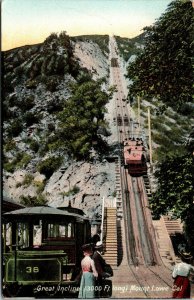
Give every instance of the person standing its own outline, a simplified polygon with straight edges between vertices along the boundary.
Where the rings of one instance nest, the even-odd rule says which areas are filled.
[[[98,241],[96,244],[94,253],[92,257],[94,261],[95,266],[98,274],[98,278],[96,282],[96,297],[101,297],[99,296],[103,295],[103,278],[109,277],[113,275],[107,273],[106,270],[106,266],[107,266],[106,262],[102,256],[103,250],[103,245],[101,241]]]
[[[91,244],[86,244],[82,246],[82,249],[84,257],[81,262],[82,274],[78,298],[95,298],[95,278],[99,277],[95,267],[93,259],[92,260],[91,256],[93,253]]]
[[[172,298],[190,298],[190,294],[191,290],[189,277],[190,273],[194,273],[194,267],[190,264],[192,257],[189,253],[181,253],[181,256],[182,262],[175,265],[172,275],[173,279],[174,277],[174,282],[172,290],[173,290],[173,293]]]

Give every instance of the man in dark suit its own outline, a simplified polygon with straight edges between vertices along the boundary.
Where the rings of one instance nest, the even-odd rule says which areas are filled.
[[[98,298],[103,295],[103,278],[109,277],[110,275],[105,272],[105,269],[106,263],[103,257],[102,258],[103,249],[103,245],[101,241],[98,241],[95,246],[95,250],[93,255],[92,258],[94,261],[95,267],[97,271],[98,275],[98,278],[96,284],[96,297],[98,297]]]

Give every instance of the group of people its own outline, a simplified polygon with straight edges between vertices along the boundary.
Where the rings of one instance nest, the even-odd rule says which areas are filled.
[[[78,298],[99,298],[102,296],[103,288],[103,278],[112,276],[113,275],[106,272],[106,268],[107,264],[102,256],[103,250],[103,246],[102,242],[98,240],[95,244],[86,244],[82,246],[83,253],[84,257],[81,262],[82,274],[79,292]],[[182,248],[178,250],[182,261],[175,265],[172,275],[174,281],[172,298],[190,298],[191,287],[189,277],[190,273],[194,273],[194,266],[191,265],[191,261],[193,258],[191,254],[186,252]]]
[[[82,246],[82,249],[84,257],[81,262],[82,274],[79,292],[78,298],[100,298],[102,294],[103,290],[103,278],[106,278],[111,276],[112,274],[107,273],[105,269],[106,265],[106,263],[103,257],[102,256],[103,249],[103,245],[101,241],[97,241],[96,244],[86,244]]]

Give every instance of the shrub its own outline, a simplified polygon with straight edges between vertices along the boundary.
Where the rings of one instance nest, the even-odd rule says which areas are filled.
[[[29,162],[31,160],[31,156],[29,154],[21,152],[18,152],[16,155],[16,156],[12,161],[5,164],[4,163],[4,167],[7,171],[12,172],[16,169],[19,168],[26,167],[26,166]]]
[[[188,103],[184,103],[181,107],[180,105],[179,112],[180,113],[185,116],[190,116],[192,117],[194,113],[194,109],[193,106]]]
[[[13,173],[15,169],[15,164],[13,161],[11,162],[4,163],[3,168],[8,172]]]
[[[29,163],[32,158],[31,155],[30,155],[26,153],[22,153],[22,155],[21,159],[16,158],[17,160],[17,162],[16,167],[18,168],[22,168],[26,167],[28,163]]]
[[[39,144],[39,148],[38,152],[40,156],[44,156],[49,150],[48,143],[44,141],[46,140],[43,139],[41,140],[40,140]]]
[[[56,171],[60,166],[62,162],[62,157],[50,157],[46,159],[38,164],[37,169],[39,172],[45,175],[47,179],[50,178],[54,171]]]
[[[14,87],[12,83],[13,78],[11,74],[10,73],[4,77],[4,83],[3,81],[4,85],[4,89],[7,93],[11,93],[14,92]]]
[[[7,131],[9,136],[17,137],[22,131],[23,129],[23,127],[21,119],[15,119],[8,128]]]
[[[35,181],[34,182],[34,186],[38,187],[37,188],[37,194],[38,194],[42,193],[45,187],[45,182]]]
[[[68,198],[68,196],[77,194],[80,190],[80,188],[78,186],[74,185],[73,188],[66,192],[61,192],[62,197],[63,196],[67,196]]]
[[[34,107],[35,103],[34,100],[34,96],[32,95],[28,95],[30,96],[26,97],[22,103],[21,110],[22,108],[22,112],[23,111],[29,110]]]
[[[37,81],[36,80],[32,80],[30,79],[26,81],[26,88],[31,89],[35,89],[37,86]]]
[[[21,66],[17,66],[19,67],[15,68],[14,72],[17,77],[21,77],[23,75],[23,71],[24,72],[22,67]]]
[[[112,193],[112,197],[114,197],[114,199],[117,195],[117,191],[115,191]]]
[[[43,205],[43,206],[47,204],[47,201],[44,195],[40,195],[37,197],[25,196],[21,195],[23,196],[20,196],[21,204],[22,204],[28,207],[35,206],[39,206]]]
[[[51,93],[52,92],[56,91],[56,89],[59,84],[59,80],[57,76],[51,76],[47,79],[46,84],[47,91],[48,89]]]
[[[4,152],[8,152],[12,150],[15,150],[16,148],[16,142],[15,141],[11,139],[12,140],[8,140],[4,145]]]
[[[30,126],[35,123],[38,123],[40,119],[40,116],[38,115],[33,115],[35,114],[31,112],[27,112],[24,116],[24,121],[25,121],[27,126]]]
[[[9,99],[9,105],[10,107],[19,106],[20,104],[20,103],[19,99],[18,99],[16,94],[12,95]]]
[[[80,188],[78,186],[74,185],[71,191],[72,195],[73,195],[77,194],[80,190]]]
[[[26,174],[22,183],[23,185],[28,187],[29,186],[30,186],[34,178],[33,175],[29,174]]]
[[[38,142],[38,141],[32,139],[29,145],[31,150],[35,152],[36,154],[38,151],[40,146]]]

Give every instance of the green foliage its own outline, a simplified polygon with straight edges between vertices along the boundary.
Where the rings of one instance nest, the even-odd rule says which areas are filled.
[[[39,181],[35,181],[33,182],[34,186],[38,187],[37,188],[37,194],[41,194],[44,190],[45,186],[45,181],[41,182]]]
[[[15,119],[13,119],[10,123],[10,125],[7,130],[9,136],[14,137],[16,137],[22,132],[23,128],[22,120],[19,118]]]
[[[59,77],[55,75],[53,75],[48,77],[47,78],[47,79],[45,83],[46,83],[46,87],[48,91],[49,90],[51,92],[52,92],[56,91],[57,87],[59,84]]]
[[[193,117],[194,115],[194,108],[191,104],[187,103],[185,103],[180,107],[179,112],[180,113],[185,116],[189,117]]]
[[[37,86],[37,82],[34,78],[33,80],[29,79],[27,80],[25,86],[26,84],[26,88],[31,89],[35,89]]]
[[[41,114],[37,114],[36,116],[33,112],[28,111],[24,114],[23,119],[25,123],[26,121],[26,125],[29,126],[34,125],[32,124],[37,123],[39,122],[41,118]]]
[[[187,216],[187,210],[193,207],[193,190],[194,170],[193,157],[189,155],[169,157],[159,165],[159,170],[155,174],[158,180],[158,184],[159,184],[157,192],[153,196],[151,200],[151,207],[155,214],[164,214],[170,211],[172,211],[175,217],[180,217],[183,221]]]
[[[76,83],[71,85],[72,96],[66,101],[64,109],[58,116],[61,122],[60,127],[61,138],[65,143],[69,149],[69,153],[74,155],[74,157],[79,158],[85,158],[89,157],[89,152],[92,146],[92,142],[97,139],[97,132],[100,124],[104,124],[106,128],[106,125],[104,119],[104,114],[106,111],[105,105],[108,103],[109,98],[112,94],[112,89],[109,94],[105,93],[101,89],[102,80],[94,81],[90,80],[80,84]]]
[[[123,57],[125,61],[128,61],[131,55],[137,55],[142,53],[142,49],[140,46],[138,49],[136,43],[139,43],[140,45],[144,43],[144,34],[142,34],[137,37],[132,39],[120,37],[121,36],[115,36],[115,37],[118,47],[120,53]]]
[[[39,147],[38,154],[41,156],[47,155],[46,154],[49,150],[47,137],[41,137],[39,144]]]
[[[194,160],[193,155],[189,154],[182,156],[178,156],[178,153],[177,156],[167,157],[166,160],[160,163],[158,171],[156,171],[155,175],[158,181],[158,188],[150,201],[150,206],[152,210],[155,217],[159,217],[161,214],[165,214],[171,211],[174,217],[183,219],[181,220],[185,222],[186,227],[190,228],[191,222],[193,222],[194,216],[194,209],[193,204],[194,194],[193,190],[194,174]],[[194,240],[194,234],[192,238]]]
[[[12,162],[6,162],[6,164],[5,162],[3,166],[4,168],[7,172],[13,173],[15,169],[15,164]]]
[[[22,110],[24,112],[28,110],[29,110],[34,107],[35,103],[34,98],[36,98],[32,95],[27,96],[22,102],[22,106],[21,103],[19,105],[21,106],[19,106]]]
[[[20,101],[18,99],[16,94],[15,94],[11,96],[8,101],[10,107],[12,107],[20,105]]]
[[[19,187],[23,185],[23,186],[27,187],[31,185],[33,181],[34,177],[32,174],[26,174],[22,182],[17,183],[16,186],[17,187]]]
[[[22,196],[20,197],[21,203],[22,204],[28,207],[41,206],[43,206],[47,204],[47,201],[44,195],[41,194],[36,197],[26,196]]]
[[[21,154],[20,156],[20,152],[17,156],[16,160],[17,159],[16,169],[17,168],[25,168],[32,158],[31,155],[30,155],[26,153],[21,153]],[[19,156],[21,157],[20,161],[18,157]]]
[[[48,147],[49,151],[54,151],[52,152],[59,150],[59,149],[64,150],[66,148],[64,143],[65,142],[61,141],[57,136],[56,139],[50,142],[48,140]]]
[[[34,178],[35,177],[31,174],[26,174],[23,181],[23,185],[28,187],[29,186],[30,186]]]
[[[77,83],[81,84],[87,81],[91,81],[92,80],[92,76],[87,72],[85,72],[81,71],[77,77]]]
[[[153,26],[145,28],[146,37],[145,40],[145,48],[142,54],[138,56],[134,63],[131,63],[128,69],[128,77],[133,80],[133,82],[130,88],[130,94],[135,96],[138,94],[143,96],[160,98],[164,102],[169,104],[178,110],[179,110],[183,103],[190,102],[192,101],[193,88],[192,85],[193,80],[192,59],[193,26],[193,10],[190,1],[186,2],[178,0],[172,1],[167,10]]]
[[[11,96],[8,101],[9,101],[9,106],[12,107],[16,106],[22,110],[24,113],[27,109],[28,110],[34,107],[35,103],[34,101],[34,97],[33,95],[29,95],[25,97],[27,98],[22,99],[22,102],[19,100],[16,94],[15,94]]]
[[[9,74],[6,75],[5,74],[3,83],[4,91],[6,91],[6,93],[10,93],[14,92],[14,87],[12,83],[13,77],[13,75],[9,73]]]
[[[115,198],[117,195],[117,191],[115,190],[112,194],[111,196]]]
[[[80,188],[78,186],[74,185],[73,188],[66,192],[62,192],[61,195],[65,197],[65,196],[69,197],[68,196],[77,194],[80,190]]]
[[[69,73],[76,77],[78,72],[78,65],[74,58],[73,54],[73,50],[69,36],[67,35],[65,31],[63,31],[58,36],[54,33],[49,36],[45,41],[43,45],[44,53],[44,58],[41,62],[40,69],[41,67],[40,74],[49,76],[53,75],[57,75],[62,76],[67,73]],[[51,82],[49,86],[50,87],[52,92],[53,87],[51,87]],[[61,50],[60,56],[59,53],[59,47]]]
[[[62,162],[62,158],[60,157],[56,157],[52,156],[40,162],[37,166],[37,170],[41,173],[45,175],[47,179],[50,178],[54,171],[56,171],[60,166]]]
[[[10,139],[4,143],[4,153],[7,152],[14,150],[16,150],[17,146],[16,148],[16,142],[12,139]]]
[[[7,94],[13,92],[16,85],[27,78],[25,84],[28,89],[35,89],[44,76],[47,78],[46,83],[46,87],[50,92],[55,92],[59,81],[66,73],[70,73],[72,76],[76,77],[79,71],[79,65],[74,56],[71,41],[66,32],[62,32],[58,35],[53,33],[45,40],[43,44],[22,47],[5,52],[4,67],[4,90]],[[24,98],[22,109],[29,109],[33,107],[33,102],[29,98],[26,102]]]
[[[22,152],[17,152],[16,156],[15,157],[12,161],[4,163],[4,165],[3,166],[5,170],[12,173],[17,169],[21,168],[25,168],[30,161],[31,160],[31,156],[29,154]]]
[[[40,146],[39,142],[33,139],[31,139],[29,145],[30,149],[36,153],[38,152]]]

